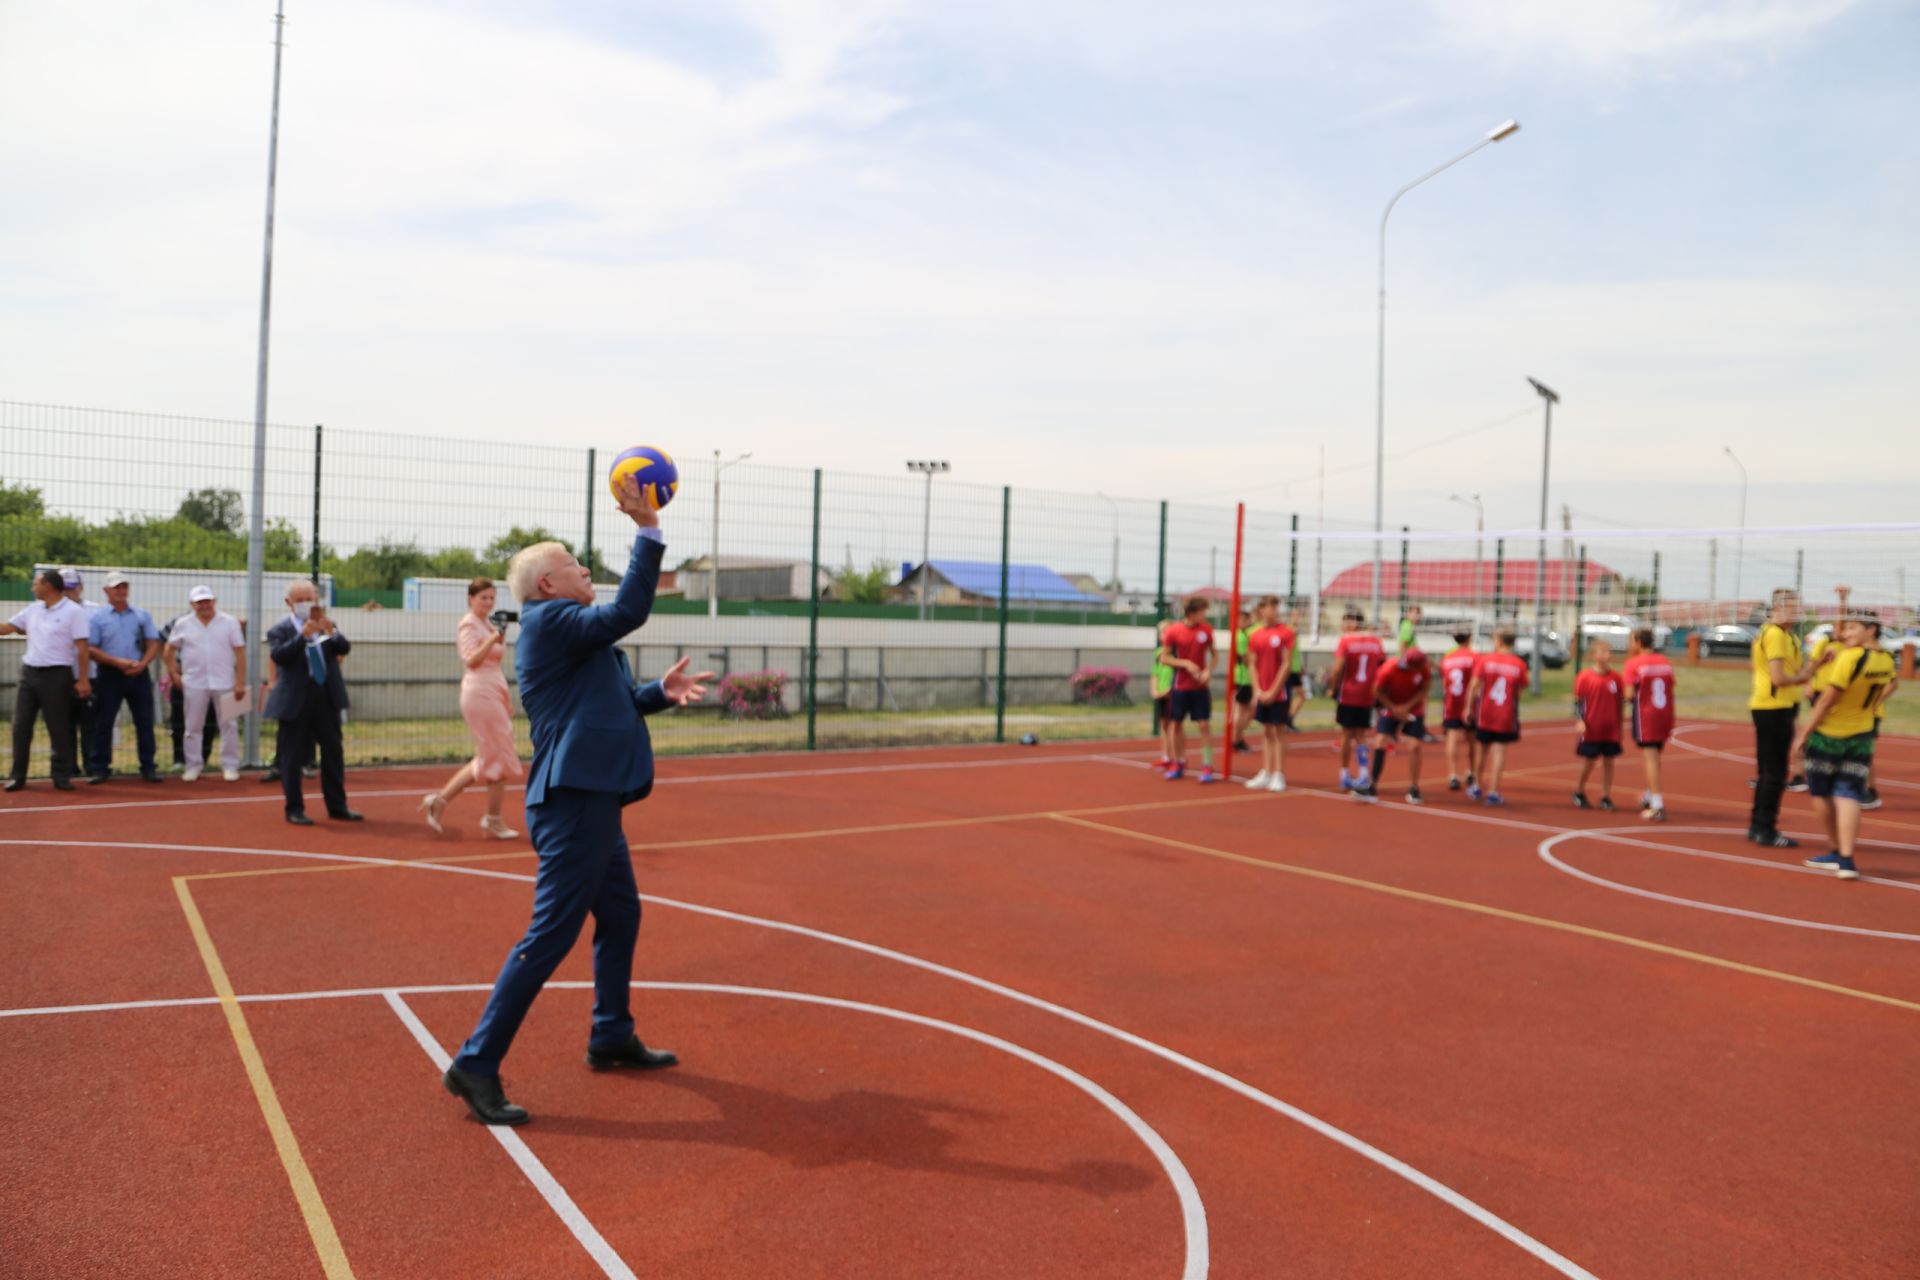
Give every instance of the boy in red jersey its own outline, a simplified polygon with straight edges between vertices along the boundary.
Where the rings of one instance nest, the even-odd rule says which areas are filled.
[[[1671,663],[1655,650],[1653,629],[1642,627],[1633,631],[1629,640],[1629,655],[1622,671],[1631,705],[1633,738],[1640,750],[1646,777],[1640,816],[1644,820],[1658,822],[1666,821],[1661,777],[1664,746],[1672,733],[1675,720],[1675,677]]]
[[[1464,747],[1467,757],[1466,784],[1470,786],[1475,782],[1473,745],[1470,739],[1471,723],[1468,696],[1477,655],[1471,646],[1472,634],[1470,630],[1463,629],[1452,633],[1455,646],[1440,662],[1440,679],[1443,698],[1442,725],[1445,736],[1445,753],[1449,776],[1448,789],[1455,792],[1461,789],[1462,781],[1458,763],[1460,750]]]
[[[1611,668],[1612,647],[1603,640],[1595,640],[1589,648],[1589,666],[1576,677],[1574,689],[1574,710],[1580,726],[1576,752],[1583,762],[1573,799],[1576,807],[1586,809],[1591,807],[1585,791],[1596,760],[1602,763],[1603,792],[1599,807],[1609,812],[1614,809],[1611,793],[1616,759],[1621,753],[1623,678]]]
[[[1263,728],[1262,769],[1246,784],[1250,789],[1283,792],[1286,786],[1284,775],[1285,745],[1283,736],[1290,712],[1288,682],[1298,638],[1292,627],[1278,621],[1278,597],[1268,595],[1258,602],[1255,610],[1256,628],[1248,637],[1249,662],[1254,693],[1254,718]]]
[[[1484,750],[1477,780],[1466,789],[1470,798],[1496,806],[1505,804],[1500,789],[1507,746],[1520,738],[1519,698],[1529,679],[1528,663],[1513,652],[1517,633],[1512,625],[1502,625],[1495,633],[1495,649],[1477,658],[1467,700],[1474,720],[1476,741]]]
[[[1350,771],[1356,746],[1360,743],[1370,725],[1375,700],[1374,681],[1385,658],[1384,646],[1378,637],[1366,631],[1364,614],[1356,607],[1350,607],[1343,614],[1341,636],[1336,644],[1330,682],[1336,701],[1336,722],[1341,733],[1340,758],[1340,785],[1343,790],[1362,788],[1368,783],[1364,767],[1356,774]]]
[[[1202,783],[1214,783],[1210,735],[1211,701],[1210,685],[1214,652],[1214,635],[1206,617],[1208,602],[1195,596],[1185,603],[1182,621],[1168,627],[1161,644],[1160,661],[1174,668],[1175,678],[1168,711],[1173,723],[1172,764],[1165,775],[1167,781],[1176,781],[1184,777],[1186,760],[1185,720],[1192,718],[1201,741],[1202,768],[1197,780]]]
[[[1355,791],[1355,797],[1369,803],[1377,803],[1379,782],[1391,749],[1404,728],[1408,744],[1410,777],[1406,803],[1417,805],[1422,803],[1419,786],[1423,743],[1430,739],[1425,724],[1425,703],[1432,670],[1425,654],[1416,647],[1409,647],[1405,652],[1381,666],[1374,685],[1379,708],[1372,745],[1372,774],[1366,786]]]

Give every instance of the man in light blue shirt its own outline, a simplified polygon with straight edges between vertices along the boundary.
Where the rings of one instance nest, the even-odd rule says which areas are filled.
[[[117,570],[106,577],[107,606],[93,610],[88,617],[91,651],[99,670],[94,686],[95,702],[91,738],[85,745],[85,765],[90,784],[104,783],[110,778],[114,724],[122,704],[126,705],[134,722],[141,778],[150,783],[162,781],[156,765],[154,688],[149,669],[161,649],[160,633],[148,611],[130,606],[130,579]]]

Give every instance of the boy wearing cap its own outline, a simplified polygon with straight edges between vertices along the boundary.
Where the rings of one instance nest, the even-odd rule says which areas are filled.
[[[121,706],[125,704],[134,723],[141,778],[149,782],[159,782],[154,733],[155,706],[153,683],[149,670],[161,647],[158,629],[148,611],[130,605],[130,579],[117,570],[106,577],[107,605],[88,614],[90,648],[98,669],[92,736],[87,744],[86,765],[90,784],[105,783],[111,774],[113,728]]]
[[[174,622],[163,658],[174,683],[183,690],[185,721],[185,782],[197,781],[205,766],[202,736],[209,706],[218,708],[223,777],[230,782],[239,780],[239,744],[236,715],[229,718],[222,695],[230,692],[236,701],[245,696],[247,681],[245,637],[237,620],[219,609],[212,589],[198,584],[188,594],[193,611]]]
[[[1808,867],[1834,871],[1841,880],[1858,879],[1854,855],[1874,749],[1874,709],[1894,677],[1893,657],[1880,647],[1878,619],[1856,617],[1843,620],[1834,628],[1838,643],[1845,646],[1825,670],[1823,684],[1811,715],[1793,740],[1789,758],[1804,752],[1805,770],[1813,805],[1832,844],[1828,853],[1803,860]]]

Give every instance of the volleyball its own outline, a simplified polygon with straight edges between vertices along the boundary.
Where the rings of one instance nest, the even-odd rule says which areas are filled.
[[[622,451],[614,460],[609,475],[609,487],[616,499],[620,499],[622,482],[630,476],[639,487],[648,508],[657,512],[671,501],[677,489],[679,476],[675,463],[664,450],[647,446],[637,446]]]

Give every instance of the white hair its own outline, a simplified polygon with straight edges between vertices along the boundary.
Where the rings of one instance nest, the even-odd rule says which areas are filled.
[[[556,541],[547,541],[533,544],[522,549],[511,558],[506,573],[507,584],[514,598],[523,605],[541,597],[538,588],[538,579],[550,569],[557,557],[570,554],[565,545]]]

